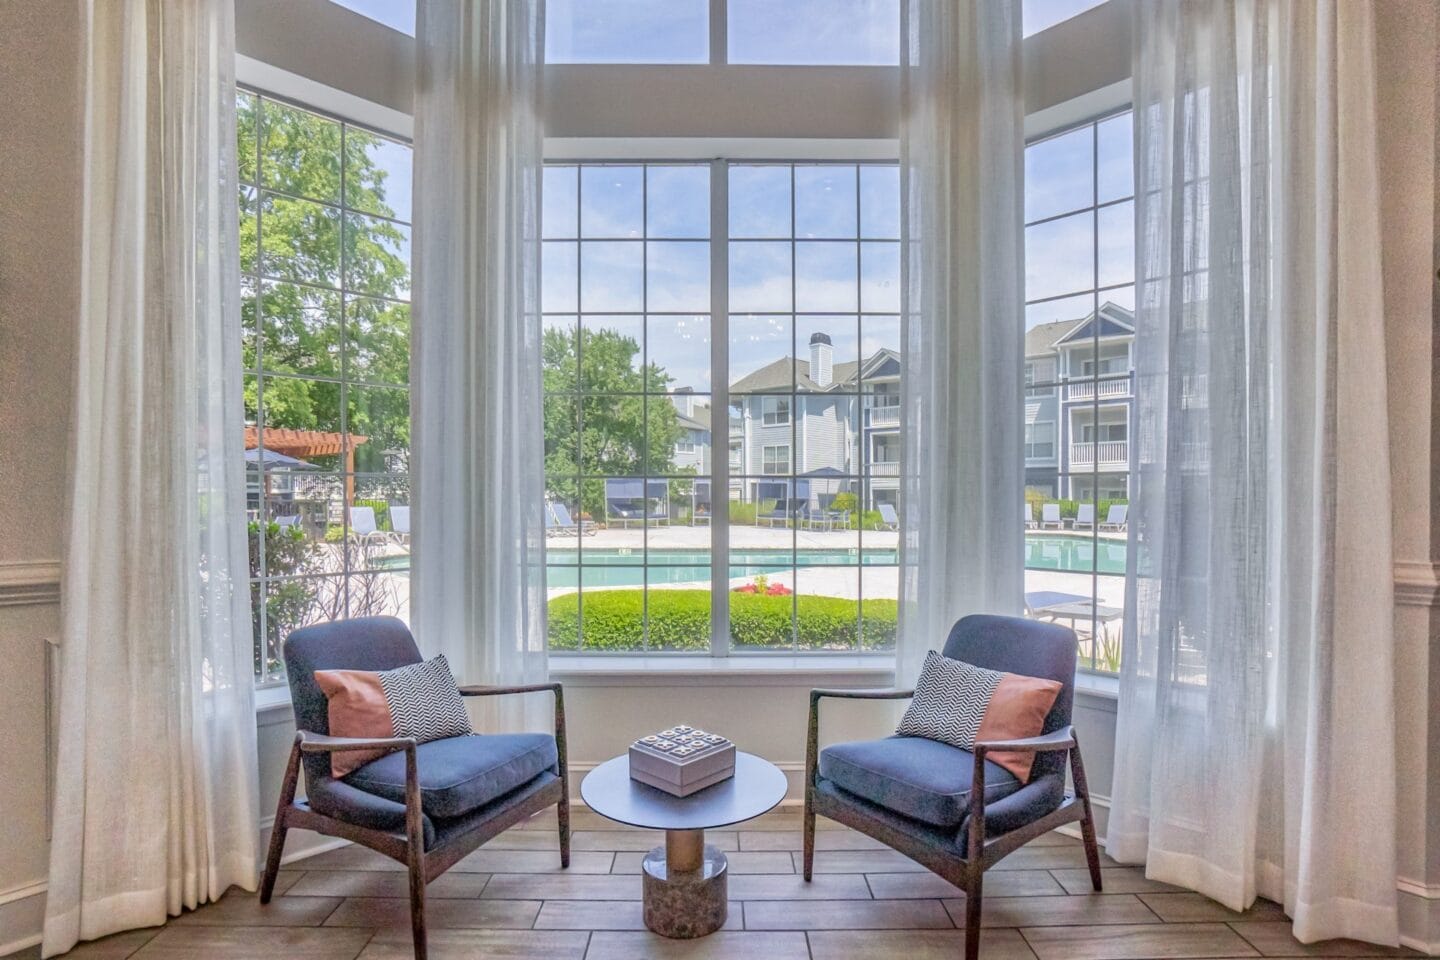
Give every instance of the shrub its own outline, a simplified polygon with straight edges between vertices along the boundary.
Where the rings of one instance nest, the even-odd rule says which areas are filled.
[[[894,646],[898,603],[889,599],[864,600],[858,624],[855,600],[815,596],[784,596],[730,593],[731,638],[736,648],[783,648],[791,645],[791,618],[793,609],[800,648],[810,650],[832,649],[853,650],[857,645],[869,651]],[[632,651],[644,648],[643,593],[640,589],[594,591],[583,596],[584,651]],[[649,597],[650,649],[703,651],[709,647],[711,593],[707,590],[656,590]],[[569,594],[549,600],[549,639],[552,650],[580,650],[582,612],[580,594]]]
[[[387,500],[361,499],[356,499],[353,505],[359,507],[371,507],[374,512],[377,529],[383,531],[391,530],[389,519],[389,505]]]
[[[756,521],[756,504],[748,502],[729,500],[729,519],[732,524],[746,524],[753,525]]]

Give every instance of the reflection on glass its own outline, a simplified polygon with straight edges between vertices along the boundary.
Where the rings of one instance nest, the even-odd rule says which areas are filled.
[[[758,392],[794,389],[793,371],[787,369],[783,361],[792,355],[793,344],[792,319],[788,316],[760,315],[737,315],[730,318],[730,388],[732,392]]]
[[[867,242],[861,244],[861,310],[868,313],[877,312],[899,312],[901,297],[900,268],[900,251],[898,243],[888,242]]]
[[[732,311],[741,312],[789,311],[792,306],[792,249],[790,243],[746,241],[730,243],[730,272],[729,302]]]
[[[580,228],[582,237],[607,239],[620,238],[638,238],[643,235],[644,221],[644,201],[643,168],[636,166],[584,166],[580,174]]]
[[[580,310],[585,311],[641,311],[644,306],[643,270],[644,246],[641,242],[619,241],[602,242],[588,241],[581,244],[580,265]]]
[[[856,237],[857,232],[856,167],[846,165],[823,165],[819,166],[797,166],[794,170],[795,216],[795,236],[801,238],[843,239]]]
[[[834,311],[843,312],[856,310],[857,289],[856,275],[857,265],[856,246],[852,243],[800,241],[795,244],[795,310],[806,312]]]
[[[652,316],[647,319],[649,381],[645,388],[650,391],[675,391],[684,390],[704,394],[710,390],[710,324],[708,315],[691,316]]]
[[[647,309],[653,311],[707,311],[710,303],[710,249],[708,243],[689,241],[651,241],[646,245],[647,257]]]
[[[647,235],[652,238],[708,239],[710,235],[710,167],[701,165],[661,166],[647,167],[646,201]]]
[[[731,238],[785,238],[791,236],[791,173],[789,167],[780,165],[747,166],[736,165],[729,168],[729,234]]]
[[[860,166],[860,236],[867,239],[900,239],[900,187],[898,166],[890,164],[873,164]]]

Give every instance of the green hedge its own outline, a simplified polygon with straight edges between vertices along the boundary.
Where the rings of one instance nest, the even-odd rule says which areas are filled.
[[[1033,518],[1038,522],[1042,515],[1042,505],[1048,503],[1059,503],[1061,519],[1074,519],[1077,515],[1080,502],[1072,499],[1060,499],[1045,496],[1027,488],[1025,496],[1026,502],[1030,507]],[[1099,522],[1104,522],[1112,505],[1125,504],[1129,501],[1122,499],[1102,499],[1096,503],[1096,517]]]
[[[898,603],[888,599],[867,599],[860,605],[863,624],[857,622],[855,600],[801,595],[795,610],[800,649],[856,649],[858,634],[863,649],[879,649],[894,646]],[[644,649],[643,597],[640,589],[586,592],[583,603],[584,651],[632,651]],[[649,599],[650,649],[689,650],[708,650],[710,633],[710,592],[705,590],[654,590]],[[792,597],[731,593],[730,598],[731,636],[737,648],[787,648],[791,643]],[[569,594],[549,600],[549,641],[552,650],[579,650],[581,628],[580,594]]]

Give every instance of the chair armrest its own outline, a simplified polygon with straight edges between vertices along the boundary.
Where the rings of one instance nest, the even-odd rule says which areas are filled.
[[[301,753],[332,753],[362,750],[384,750],[388,752],[399,750],[413,751],[417,743],[413,737],[381,738],[350,738],[329,736],[299,729],[296,735],[296,743]]]
[[[500,686],[478,685],[462,686],[458,688],[462,696],[487,696],[530,693],[548,691],[554,693],[554,730],[558,759],[559,774],[562,781],[568,784],[568,752],[562,684],[557,681],[537,684]]]
[[[822,698],[831,698],[861,700],[893,700],[913,697],[914,689],[811,689],[807,737],[805,783],[808,798],[813,788],[818,761],[819,707]]]
[[[914,689],[905,690],[897,689],[890,690],[880,689],[812,689],[810,695],[812,704],[816,703],[822,698],[863,699],[904,699],[914,696]]]
[[[558,682],[537,684],[501,686],[477,685],[462,686],[458,688],[462,696],[486,696],[551,691],[559,694],[563,686]]]
[[[974,744],[974,753],[978,755],[997,751],[1031,753],[1061,751],[1073,749],[1076,745],[1072,727],[1068,725],[1050,734],[1035,737],[1004,741],[982,741]]]

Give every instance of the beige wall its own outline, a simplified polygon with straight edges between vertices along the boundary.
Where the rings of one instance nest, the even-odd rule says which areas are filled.
[[[73,2],[0,2],[0,258],[0,491],[5,491],[0,517],[0,739],[6,750],[0,802],[6,821],[0,832],[0,953],[38,931],[48,853],[46,838],[47,777],[45,707],[46,640],[57,637],[56,574],[64,527],[66,436],[77,295],[78,177],[78,6]]]

